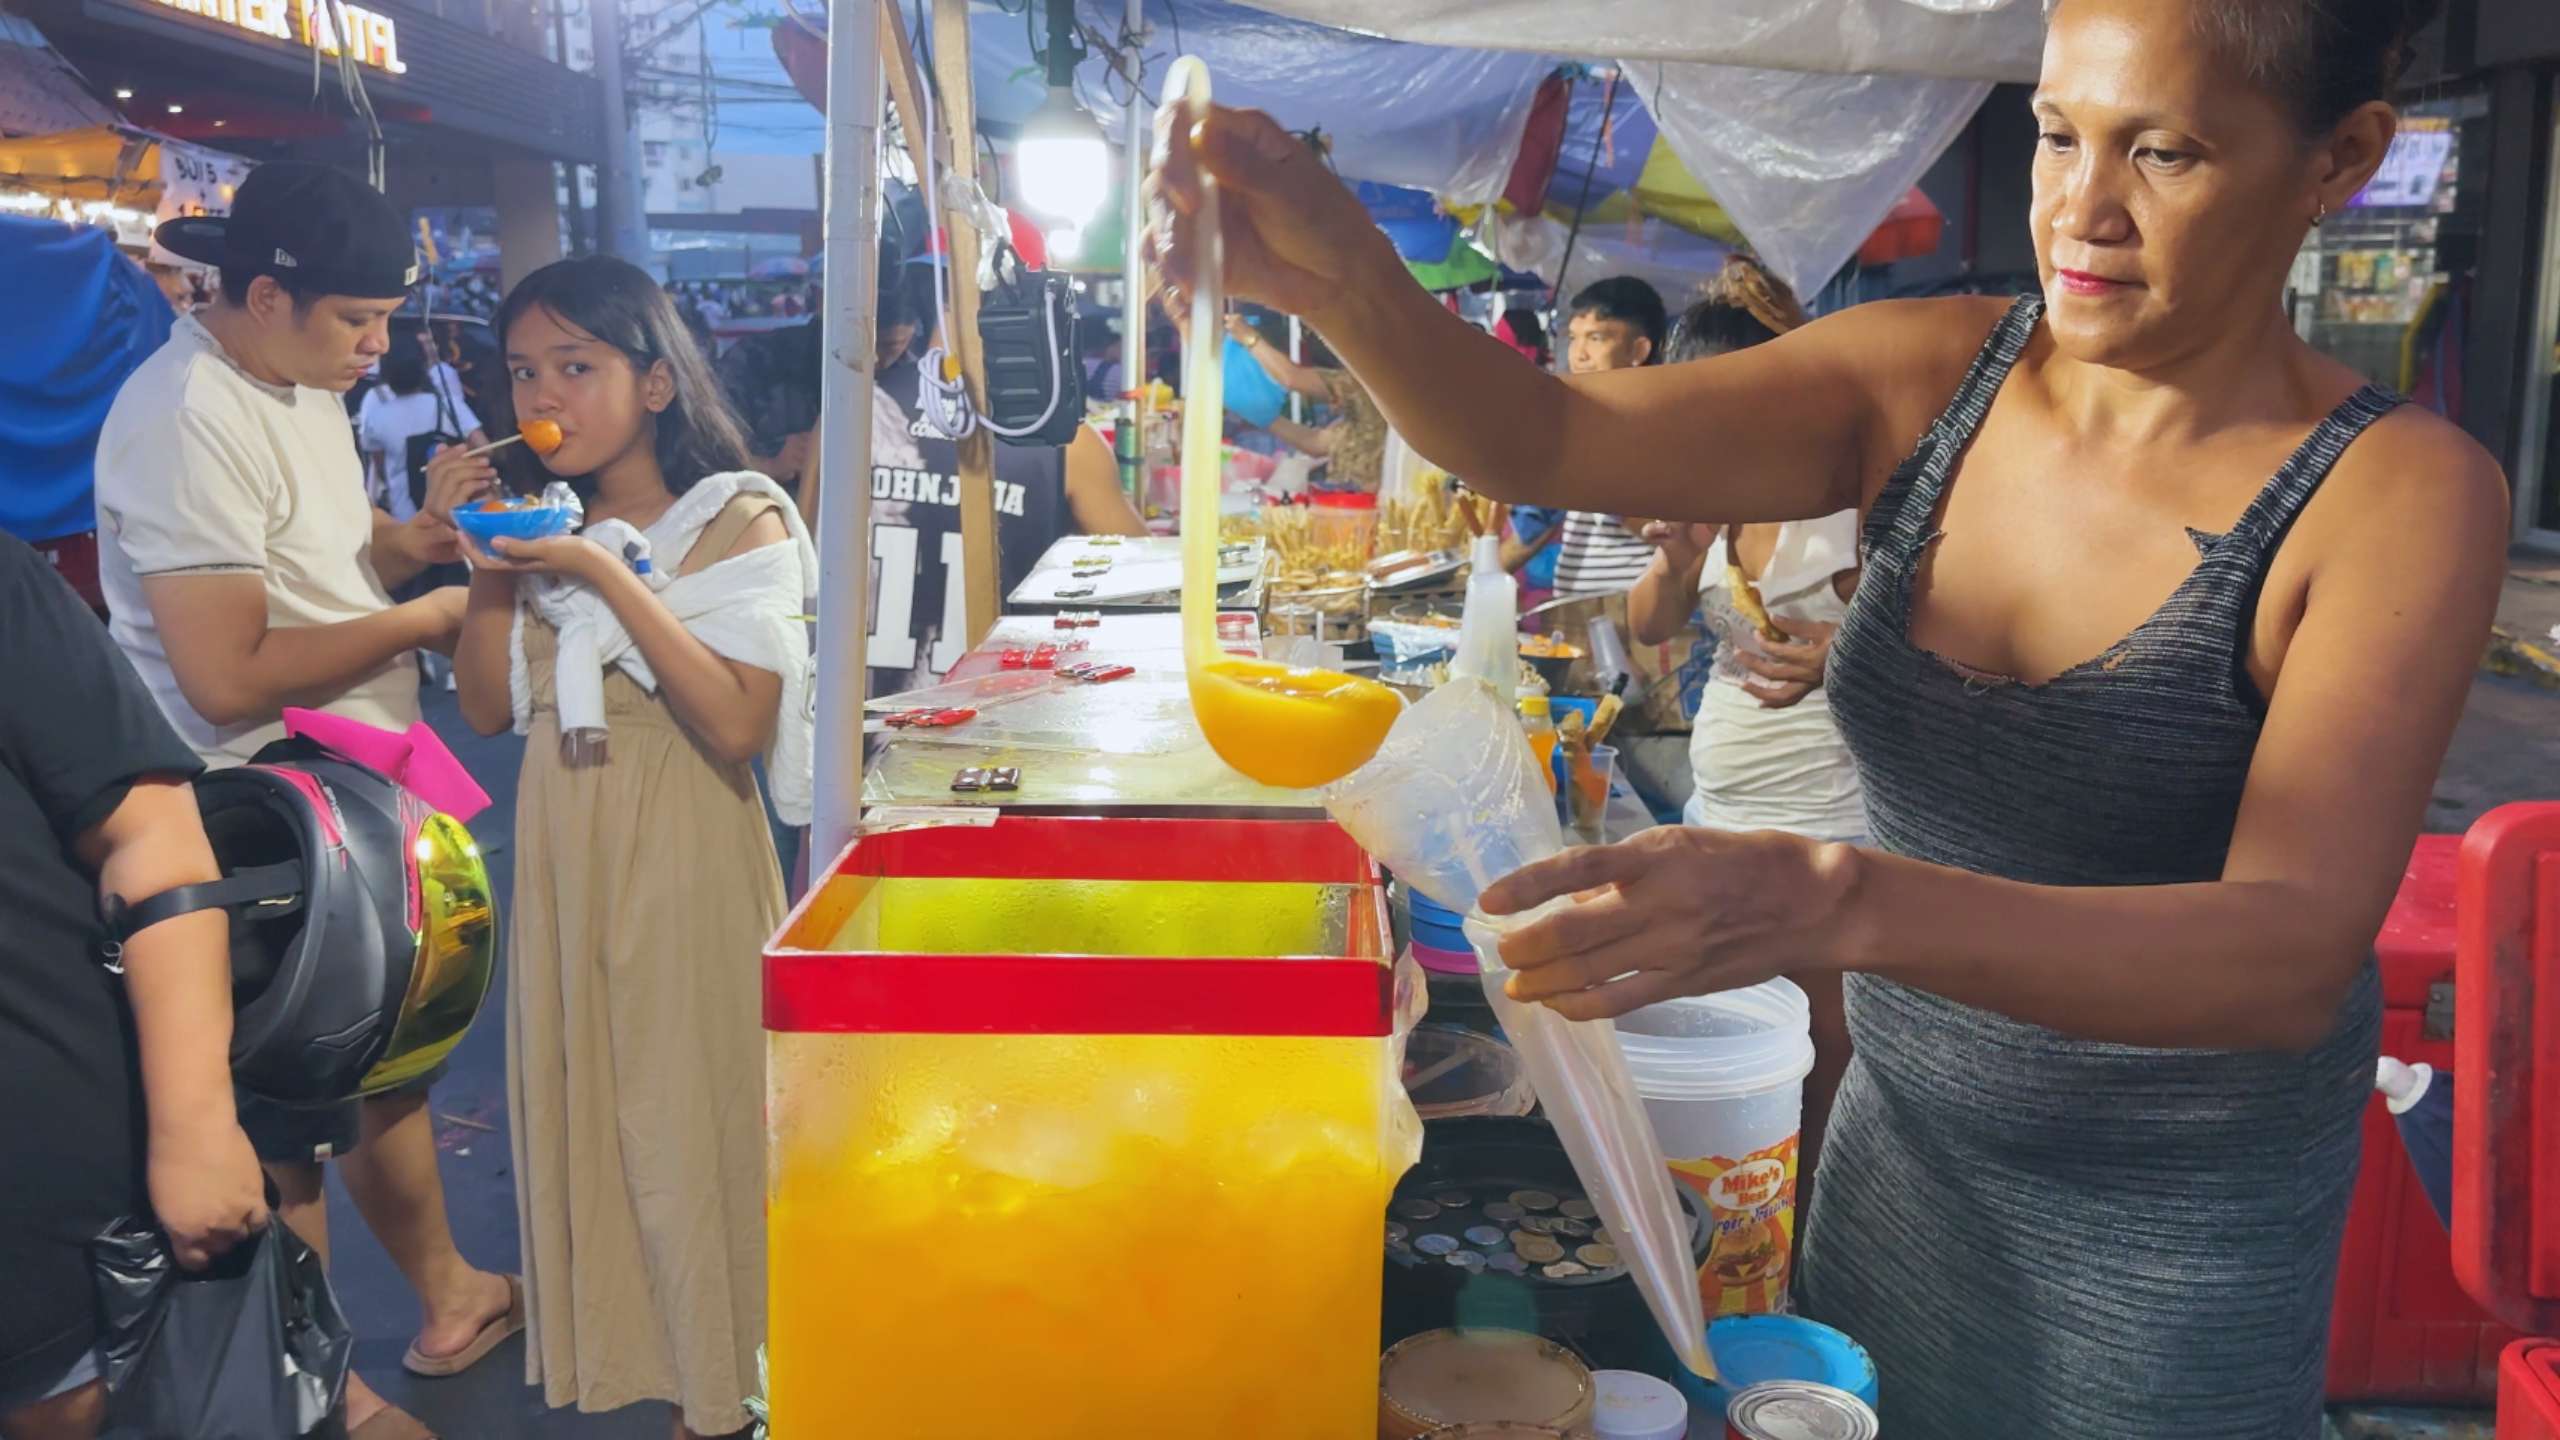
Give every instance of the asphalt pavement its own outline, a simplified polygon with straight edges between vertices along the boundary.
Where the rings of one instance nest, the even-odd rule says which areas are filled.
[[[514,1338],[462,1376],[427,1380],[407,1374],[398,1363],[419,1322],[416,1298],[380,1246],[369,1238],[342,1187],[332,1179],[330,1218],[335,1288],[357,1336],[356,1369],[377,1389],[449,1440],[666,1440],[672,1423],[666,1406],[646,1403],[599,1416],[546,1408],[539,1390],[526,1384],[524,1340]],[[506,957],[502,946],[500,981],[431,1097],[450,1217],[461,1250],[475,1264],[504,1274],[517,1270],[519,1250],[505,1084],[504,1001]],[[461,722],[452,694],[432,688],[425,695],[426,717],[495,803],[471,824],[487,856],[501,917],[510,912],[516,787],[523,742],[513,735],[479,738]]]

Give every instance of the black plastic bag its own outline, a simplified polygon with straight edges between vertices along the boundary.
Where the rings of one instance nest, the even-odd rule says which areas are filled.
[[[109,1393],[105,1436],[110,1440],[281,1440],[313,1434],[340,1405],[351,1362],[353,1337],[316,1254],[278,1218],[198,1273],[179,1269],[162,1233],[145,1218],[112,1223],[93,1243],[93,1267],[100,1304],[99,1360]]]

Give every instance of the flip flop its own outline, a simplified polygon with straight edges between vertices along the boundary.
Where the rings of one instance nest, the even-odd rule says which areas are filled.
[[[505,1313],[489,1320],[465,1347],[449,1355],[430,1355],[422,1352],[413,1340],[402,1360],[403,1369],[421,1377],[442,1378],[457,1375],[473,1366],[510,1337],[526,1327],[526,1305],[521,1277],[508,1276],[510,1303]],[[393,1431],[388,1440],[412,1440],[403,1433]]]
[[[414,1416],[396,1406],[388,1406],[365,1422],[348,1432],[348,1440],[437,1440],[436,1435]]]

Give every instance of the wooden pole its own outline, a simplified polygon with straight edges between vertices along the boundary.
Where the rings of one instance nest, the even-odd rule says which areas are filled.
[[[913,46],[907,34],[904,14],[895,3],[881,3],[878,7],[883,62],[891,97],[901,119],[906,146],[920,185],[929,171],[921,93],[924,84],[915,62]],[[949,170],[951,149],[946,130],[934,152],[942,169]],[[939,224],[941,212],[938,196],[925,196],[928,223]]]
[[[968,645],[977,646],[993,627],[998,615],[1000,571],[993,484],[993,436],[982,425],[958,442],[963,577]],[[937,113],[952,140],[950,173],[965,192],[976,188],[977,168],[968,0],[935,0],[933,60],[941,102]],[[975,412],[985,415],[986,391],[978,329],[980,236],[968,217],[950,216],[945,223],[951,290],[950,333],[943,337],[944,348],[960,368]]]

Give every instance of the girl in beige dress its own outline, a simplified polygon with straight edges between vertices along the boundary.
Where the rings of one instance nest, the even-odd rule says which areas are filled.
[[[585,494],[586,534],[498,544],[498,558],[479,553],[456,664],[463,715],[483,734],[514,726],[527,735],[518,802],[508,1008],[510,1104],[530,1327],[526,1369],[552,1404],[599,1412],[650,1399],[673,1403],[679,1439],[741,1431],[765,1326],[759,949],[784,914],[784,889],[750,761],[775,738],[785,686],[781,673],[733,659],[701,637],[735,616],[683,618],[667,582],[774,545],[806,545],[761,477],[739,475],[746,448],[705,362],[656,283],[620,260],[589,257],[546,266],[513,291],[498,318],[517,418],[555,420],[564,439],[541,463]],[[602,741],[562,738],[562,596],[573,596],[618,626],[654,687],[634,677],[630,660],[602,667]],[[433,463],[497,483],[486,459],[447,454]],[[627,533],[647,539],[656,577],[634,573]]]

